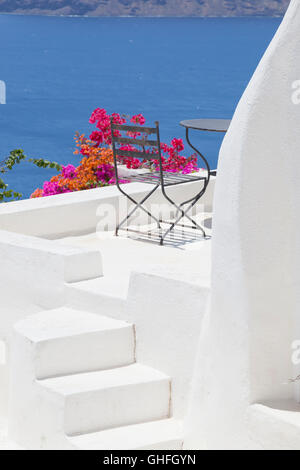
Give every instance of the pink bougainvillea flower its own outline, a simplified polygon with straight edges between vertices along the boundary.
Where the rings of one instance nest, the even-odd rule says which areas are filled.
[[[131,123],[138,124],[142,126],[144,125],[146,121],[143,115],[142,114],[138,114],[133,116],[132,117],[130,121]]]
[[[55,195],[63,193],[70,192],[70,191],[68,188],[60,186],[58,182],[48,182],[46,181],[43,186],[43,196],[48,196]]]
[[[179,152],[183,150],[184,150],[184,144],[182,139],[178,139],[174,138],[171,143],[174,149],[178,151]]]
[[[97,121],[101,120],[107,116],[107,113],[105,109],[98,108],[94,110],[91,116],[89,121],[91,124],[95,124]]]
[[[99,166],[96,172],[97,180],[100,182],[104,183],[108,183],[114,175],[114,168],[112,165],[108,164],[104,164]]]
[[[76,167],[70,164],[65,167],[66,166],[62,166],[62,173],[63,177],[68,179],[72,179],[76,177]]]
[[[104,138],[103,133],[100,131],[93,131],[90,135],[90,140],[94,142],[98,146],[103,142]]]
[[[49,196],[68,192],[77,191],[116,184],[114,175],[111,128],[111,118],[114,124],[131,124],[143,126],[146,121],[142,114],[135,114],[130,118],[113,112],[110,116],[104,108],[96,108],[92,113],[89,121],[96,127],[90,135],[90,140],[83,135],[77,133],[75,137],[77,148],[74,153],[83,157],[78,167],[71,165],[63,166],[60,173],[44,183],[43,188],[37,188],[31,196],[32,198]],[[186,157],[181,154],[184,149],[183,140],[174,138],[170,145],[161,142],[163,172],[188,174],[198,170],[196,154]],[[131,169],[147,168],[149,170],[159,170],[160,165],[157,157],[158,149],[146,150],[151,158],[143,160],[122,155],[118,157],[120,163]],[[124,145],[119,148],[126,151],[141,150],[140,146]],[[124,133],[134,139],[143,134],[142,127],[140,132]],[[119,137],[121,133],[117,128],[113,133]],[[128,180],[120,179],[120,183],[128,183]]]

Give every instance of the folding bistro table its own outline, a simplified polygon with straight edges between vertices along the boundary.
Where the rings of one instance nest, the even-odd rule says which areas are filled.
[[[202,153],[192,145],[190,140],[189,133],[190,130],[196,130],[206,132],[211,132],[226,133],[230,125],[231,121],[230,119],[194,119],[190,120],[185,120],[180,122],[181,126],[185,127],[186,131],[186,139],[189,145],[198,155],[203,162],[208,172],[209,178],[212,172],[208,162]],[[208,185],[209,180],[206,184]],[[213,173],[216,171],[214,169]]]

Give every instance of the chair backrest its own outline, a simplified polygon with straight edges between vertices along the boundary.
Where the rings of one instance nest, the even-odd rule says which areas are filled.
[[[161,167],[161,151],[159,127],[159,122],[155,122],[155,128],[133,125],[114,124],[111,118],[112,143],[115,166],[117,163],[117,157],[128,157],[146,160],[158,160]],[[124,150],[119,147],[122,146],[133,146],[135,149],[128,149]]]

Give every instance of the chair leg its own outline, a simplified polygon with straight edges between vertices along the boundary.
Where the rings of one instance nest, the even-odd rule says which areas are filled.
[[[190,207],[185,211],[184,210],[185,214],[184,216],[187,217],[194,226],[191,228],[196,229],[197,229],[202,231],[204,236],[206,237],[206,234],[202,227],[190,216],[187,214],[198,201],[201,198],[198,196],[195,197],[197,198],[194,198],[184,202],[185,203],[180,204],[179,209],[177,209],[176,216],[174,217],[177,217],[179,212],[183,210],[183,206],[189,203],[192,203]]]
[[[157,223],[158,228],[161,228],[160,223],[161,222],[142,205],[151,197],[154,192],[158,189],[159,185],[156,185],[142,200],[141,202],[138,202],[133,198],[124,192],[124,191],[120,190],[135,206],[124,219],[120,222],[116,228],[116,236],[118,236],[118,232],[125,223],[129,221],[129,220],[138,209],[140,209],[145,213],[152,219]]]
[[[184,217],[187,217],[192,223],[195,227],[195,229],[197,229],[201,231],[203,235],[204,238],[208,238],[205,231],[193,218],[188,215],[188,212],[191,210],[201,197],[202,195],[201,193],[192,200],[186,202],[186,203],[191,202],[191,203],[187,209],[185,211],[182,207],[182,205],[178,206],[163,190],[163,193],[165,197],[177,210],[177,214],[180,213],[180,214],[176,219],[175,221],[164,234],[163,237],[163,241],[169,233],[173,230]]]

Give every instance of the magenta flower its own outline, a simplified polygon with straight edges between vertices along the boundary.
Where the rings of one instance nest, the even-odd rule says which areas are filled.
[[[70,192],[70,190],[66,188],[59,186],[60,185],[56,182],[46,181],[43,186],[43,196],[48,196],[55,195],[63,193]]]
[[[62,174],[64,178],[69,179],[74,179],[76,176],[77,175],[75,166],[71,165],[73,164],[69,164],[65,167],[66,166],[62,166]]]
[[[97,172],[96,171],[97,180],[102,183],[106,184],[107,183],[113,178],[114,174],[114,168],[112,165],[108,164],[104,164],[99,166]]]

